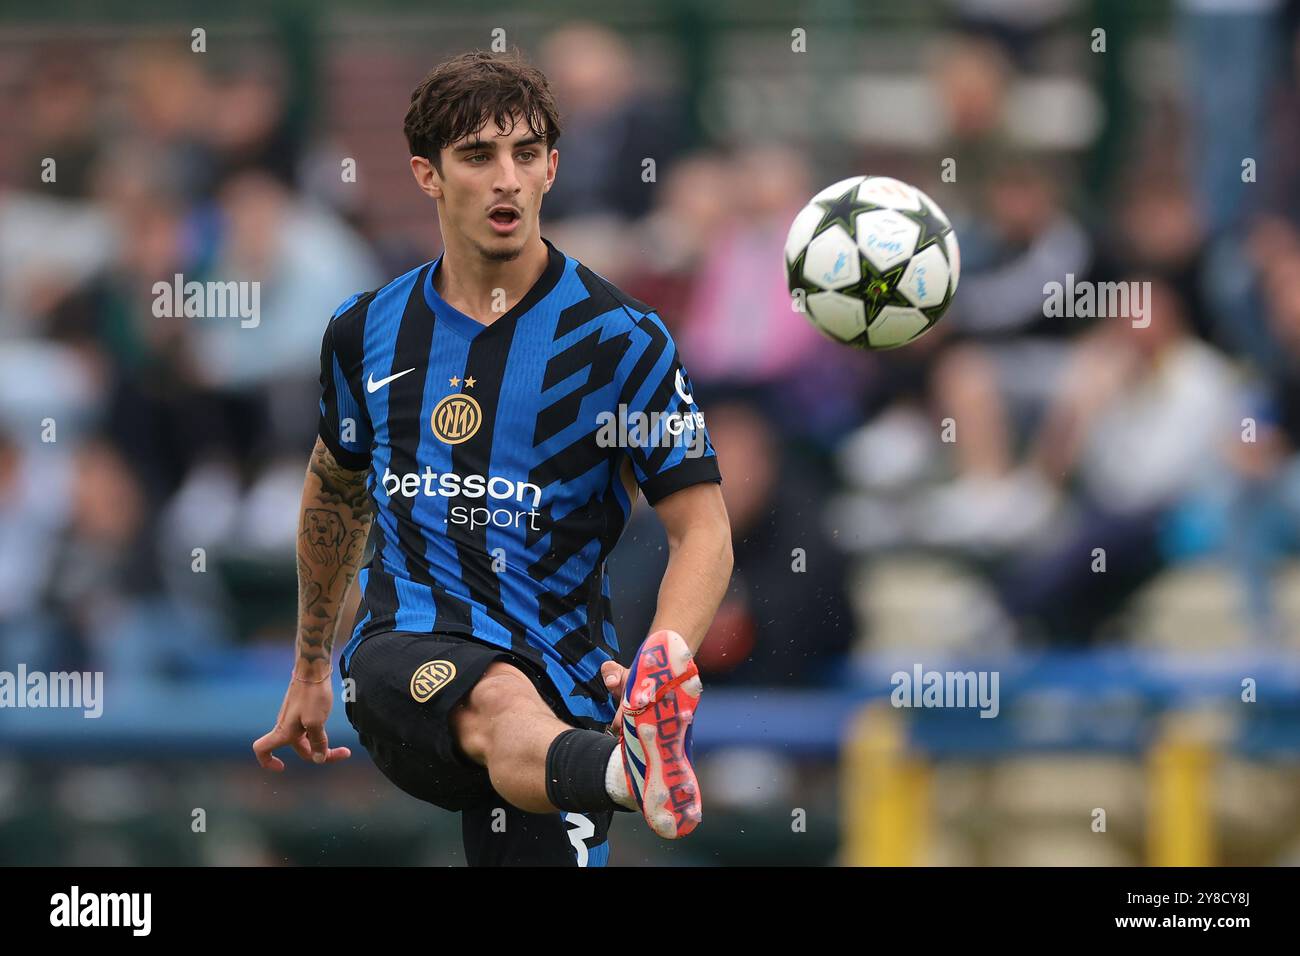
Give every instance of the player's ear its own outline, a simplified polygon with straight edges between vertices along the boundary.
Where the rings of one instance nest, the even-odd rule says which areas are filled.
[[[548,192],[554,181],[558,165],[558,160],[559,156],[558,149],[552,148],[548,156],[548,163],[547,176],[544,185],[544,192]]]
[[[442,198],[443,194],[441,177],[431,162],[426,158],[419,156],[412,156],[410,162],[412,172],[421,190],[434,199]]]

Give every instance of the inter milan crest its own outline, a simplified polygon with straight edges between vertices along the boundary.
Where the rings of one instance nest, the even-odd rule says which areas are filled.
[[[424,703],[453,679],[457,673],[454,663],[443,660],[433,660],[421,665],[412,676],[410,684],[410,694],[417,703]]]
[[[478,430],[482,422],[482,411],[476,400],[468,394],[458,393],[444,397],[437,405],[432,413],[431,422],[432,431],[439,440],[452,445],[463,443],[472,437]]]

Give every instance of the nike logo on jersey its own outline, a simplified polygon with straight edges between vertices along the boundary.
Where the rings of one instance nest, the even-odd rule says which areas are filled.
[[[415,368],[411,368],[389,376],[376,382],[373,377],[373,372],[369,375],[366,386],[368,393],[373,393],[395,380],[415,370]]]

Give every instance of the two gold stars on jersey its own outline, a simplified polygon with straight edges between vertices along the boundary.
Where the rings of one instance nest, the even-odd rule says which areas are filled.
[[[463,443],[473,437],[482,424],[482,411],[476,400],[462,391],[447,396],[438,403],[431,416],[431,427],[437,439],[452,445]],[[474,388],[476,381],[473,376],[463,378],[464,389]],[[460,376],[451,376],[448,384],[454,388],[463,384]]]

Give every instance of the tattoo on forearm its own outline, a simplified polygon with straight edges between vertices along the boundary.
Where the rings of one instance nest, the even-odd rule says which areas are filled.
[[[318,441],[309,465],[301,519],[297,561],[299,586],[299,659],[308,662],[330,659],[339,610],[363,555],[372,517],[365,472],[350,471],[339,466],[322,442]]]

